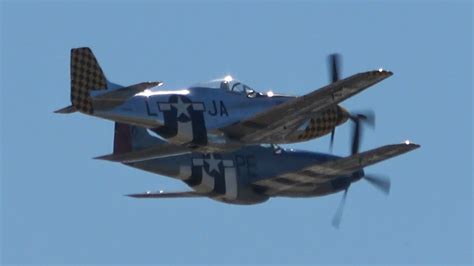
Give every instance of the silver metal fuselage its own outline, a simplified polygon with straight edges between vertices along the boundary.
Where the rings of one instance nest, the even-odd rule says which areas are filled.
[[[242,141],[238,139],[229,138],[221,129],[245,120],[294,98],[293,96],[269,95],[257,93],[250,95],[243,92],[236,92],[217,88],[197,87],[186,88],[188,89],[173,90],[145,91],[137,94],[122,103],[111,108],[105,108],[95,107],[94,116],[128,124],[150,128],[173,144],[191,144],[201,146],[215,146],[219,150],[226,150],[232,147],[236,147],[256,143]],[[323,131],[314,133],[316,124],[308,121],[315,121],[318,116],[325,115],[321,111],[309,117],[301,123],[301,127],[274,143],[293,143],[321,136],[330,132],[331,128],[337,126],[337,121],[334,120],[332,125],[328,126],[327,121]],[[335,113],[341,108],[335,105],[330,111]],[[313,134],[304,135],[306,131]]]
[[[309,197],[320,196],[339,192],[345,188],[339,185],[341,180],[353,181],[350,176],[342,176],[338,178],[322,178],[319,184],[308,184],[308,186],[295,186],[280,192],[281,188],[289,185],[285,183],[279,183],[279,179],[275,179],[274,188],[264,190],[258,186],[253,184],[259,181],[281,176],[283,180],[285,175],[293,173],[310,165],[323,163],[329,160],[335,160],[341,157],[321,153],[268,147],[255,145],[244,147],[232,152],[208,154],[193,153],[128,163],[126,165],[157,174],[172,177],[183,181],[194,190],[201,193],[210,193],[209,197],[222,202],[237,204],[254,204],[263,202],[272,197],[284,196],[289,197]]]

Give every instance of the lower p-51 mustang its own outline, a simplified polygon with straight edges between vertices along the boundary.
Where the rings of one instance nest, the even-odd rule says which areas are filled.
[[[342,101],[391,76],[392,72],[380,69],[361,73],[339,80],[337,56],[333,55],[331,62],[332,75],[331,84],[300,97],[285,96],[269,92],[265,94],[257,92],[248,86],[229,77],[203,84],[173,90],[165,89],[149,90],[154,87],[160,87],[163,82],[147,82],[125,87],[108,81],[91,50],[87,48],[71,49],[71,105],[55,112],[62,113],[71,113],[77,111],[90,115],[122,123],[148,128],[167,140],[172,145],[149,150],[140,154],[132,153],[127,155],[123,154],[116,161],[151,158],[161,155],[177,154],[185,151],[218,152],[229,151],[247,145],[263,143],[291,143],[309,140],[331,133],[334,137],[334,129],[349,119],[356,120],[362,117],[350,113],[338,105]]]
[[[195,152],[144,160],[122,162],[132,167],[182,180],[191,187],[193,191],[179,192],[148,192],[141,194],[132,194],[128,196],[139,198],[169,198],[192,197],[208,197],[222,202],[236,204],[255,204],[264,202],[273,197],[315,197],[344,191],[343,201],[334,218],[333,225],[338,226],[348,189],[351,184],[363,178],[388,194],[390,187],[390,181],[376,176],[365,175],[364,168],[371,165],[416,149],[419,145],[408,142],[380,147],[366,152],[359,153],[359,134],[355,132],[352,147],[352,155],[347,157],[341,157],[328,154],[288,149],[283,149],[276,145],[249,145],[233,151],[224,153],[199,153]],[[115,127],[114,146],[113,154],[117,155],[145,149],[150,146],[159,146],[166,143],[145,128],[116,123]]]

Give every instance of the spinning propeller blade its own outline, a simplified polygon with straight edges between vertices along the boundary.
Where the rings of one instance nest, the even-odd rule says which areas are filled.
[[[361,131],[360,126],[360,121],[363,120],[368,125],[373,127],[375,122],[375,117],[374,112],[370,111],[366,111],[368,112],[363,112],[359,114],[355,114],[351,115],[351,119],[355,125],[353,133],[352,151],[352,155],[358,152],[360,144]],[[336,53],[328,55],[328,64],[330,80],[332,83],[336,82],[340,79],[341,67],[341,55]],[[330,142],[330,151],[332,152],[334,142],[335,134],[335,128],[331,131]]]
[[[340,54],[335,53],[328,56],[328,63],[329,65],[331,82],[333,83],[339,80],[340,79],[340,75],[339,75],[341,67],[340,66],[341,58]]]
[[[361,133],[360,126],[360,121],[361,119],[358,114],[357,116],[351,117],[351,119],[354,123],[353,131],[352,136],[351,155],[357,154],[359,150],[360,144]]]
[[[390,191],[390,189],[391,183],[389,178],[384,176],[372,175],[364,175],[363,178],[376,188],[382,192],[386,195],[388,195]],[[342,215],[346,200],[348,191],[350,187],[350,182],[349,184],[345,190],[343,196],[336,212],[332,220],[332,224],[337,230],[339,227],[342,219]]]
[[[376,188],[385,194],[388,195],[390,191],[391,183],[389,178],[384,176],[372,175],[365,175],[363,178]]]
[[[354,173],[351,180],[347,186],[344,191],[343,197],[333,218],[332,224],[335,228],[339,228],[342,217],[343,210],[347,196],[348,191],[350,187],[351,182],[357,181],[362,177],[376,188],[388,196],[390,189],[391,182],[387,177],[372,175],[367,175],[361,176]],[[375,116],[373,112],[366,112],[368,113],[361,114],[351,115],[350,119],[354,122],[351,150],[351,155],[359,154],[359,149],[361,140],[362,132],[362,123],[366,124],[374,128],[375,122]],[[331,148],[332,144],[333,134],[331,134]]]
[[[335,228],[339,228],[342,217],[343,211],[347,197],[348,189],[347,187],[345,190],[336,212],[332,220],[332,224]]]
[[[330,82],[335,83],[333,82],[337,82],[340,78],[340,71],[341,67],[340,65],[341,59],[341,55],[336,53],[328,55],[328,62],[330,73]],[[332,153],[334,139],[335,133],[335,129],[334,127],[331,133],[330,146],[330,150]]]
[[[370,110],[364,110],[356,112],[356,115],[363,117],[364,124],[370,127],[371,128],[375,128],[375,115],[374,111]]]
[[[357,154],[359,151],[362,134],[362,131],[361,122],[365,124],[363,125],[368,125],[372,128],[376,127],[375,126],[375,115],[373,111],[366,111],[366,112],[358,114],[352,115],[350,117],[354,124],[352,136],[351,155]]]
[[[330,139],[330,150],[332,153],[334,140],[335,132],[335,127],[334,127],[331,132]]]
[[[366,112],[355,113],[350,115],[350,118],[354,124],[352,131],[351,156],[357,154],[359,151],[362,135],[362,126],[367,125],[373,129],[375,126],[375,115],[373,111],[364,111]],[[332,83],[337,82],[340,78],[341,60],[341,56],[337,53],[329,55],[328,60],[330,75],[330,80]],[[388,178],[372,175],[362,177],[367,181],[382,192],[388,195],[390,190],[390,181]],[[339,228],[350,184],[350,181],[348,185],[345,189],[344,193],[332,221],[332,225],[336,228]],[[330,151],[332,151],[335,137],[335,128],[333,128],[331,132],[330,141]]]

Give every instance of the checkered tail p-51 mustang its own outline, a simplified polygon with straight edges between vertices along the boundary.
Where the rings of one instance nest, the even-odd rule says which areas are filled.
[[[71,105],[56,111],[58,113],[72,113],[78,111],[85,114],[126,124],[147,128],[167,140],[168,145],[139,153],[133,152],[116,157],[112,154],[106,158],[117,161],[153,158],[190,151],[207,152],[221,152],[234,150],[246,145],[265,143],[284,144],[304,141],[320,137],[330,133],[332,143],[336,127],[350,120],[356,122],[363,121],[368,122],[373,121],[373,115],[352,114],[337,104],[390,76],[392,72],[380,69],[356,74],[347,78],[339,79],[338,55],[330,55],[331,84],[302,96],[286,96],[271,92],[259,93],[247,85],[228,76],[222,79],[178,89],[163,89],[163,82],[145,82],[129,86],[122,86],[111,82],[106,78],[90,48],[83,47],[71,49]]]
[[[352,114],[338,104],[393,74],[382,69],[356,74],[344,79],[339,79],[339,60],[337,55],[330,56],[331,76],[330,84],[300,97],[286,96],[270,92],[263,94],[230,77],[179,89],[163,89],[163,82],[145,82],[129,86],[123,86],[110,82],[105,76],[90,48],[71,49],[71,105],[61,109],[56,113],[72,113],[78,111],[84,114],[115,121],[114,152],[97,158],[122,163],[132,167],[181,180],[189,186],[192,190],[180,192],[150,192],[128,195],[137,198],[159,198],[204,197],[231,204],[255,204],[264,202],[273,197],[316,197],[344,191],[343,198],[333,221],[334,226],[339,224],[343,206],[351,184],[362,179],[366,180],[385,193],[389,193],[390,183],[388,179],[366,174],[363,168],[416,149],[419,145],[408,142],[385,146],[359,153],[362,123],[374,124],[373,114]],[[344,157],[321,153],[280,148],[277,144],[300,142],[330,134],[332,143],[336,127],[349,120],[354,121],[354,126],[350,156]]]

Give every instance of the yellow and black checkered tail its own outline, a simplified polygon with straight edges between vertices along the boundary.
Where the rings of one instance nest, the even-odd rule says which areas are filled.
[[[105,76],[95,57],[90,48],[84,47],[82,48],[76,48],[71,50],[71,98],[72,106],[77,110],[83,113],[91,114],[94,112],[92,102],[89,91],[93,90],[103,90],[107,89],[107,81]]]

